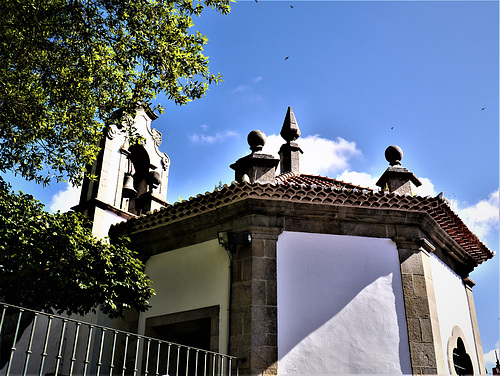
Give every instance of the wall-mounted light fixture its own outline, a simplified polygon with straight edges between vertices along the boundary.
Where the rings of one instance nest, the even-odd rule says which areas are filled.
[[[236,234],[230,231],[222,231],[218,232],[218,243],[224,247],[231,246],[238,244],[247,244],[252,242],[252,237],[250,233],[240,233]]]

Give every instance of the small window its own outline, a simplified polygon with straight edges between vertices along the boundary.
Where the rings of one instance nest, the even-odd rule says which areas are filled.
[[[448,340],[448,361],[449,371],[451,375],[456,376],[472,375],[477,374],[474,364],[474,360],[471,355],[472,354],[465,340],[465,336],[462,331],[458,326],[455,326],[452,331],[452,335]]]
[[[472,362],[470,357],[467,353],[462,338],[458,337],[457,342],[457,346],[453,350],[453,362],[456,373],[458,376],[469,375],[473,375],[473,369]]]

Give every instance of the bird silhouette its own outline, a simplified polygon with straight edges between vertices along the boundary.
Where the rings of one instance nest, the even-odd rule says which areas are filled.
[[[290,5],[290,8],[294,8],[294,6],[292,5]]]
[[[285,59],[285,61],[289,59],[289,57],[288,55]]]
[[[394,127],[391,127],[391,129],[394,129]]]
[[[481,111],[485,110],[484,106],[481,110]]]

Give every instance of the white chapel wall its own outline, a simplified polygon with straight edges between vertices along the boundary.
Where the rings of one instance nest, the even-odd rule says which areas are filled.
[[[437,257],[431,253],[431,269],[433,280],[442,346],[446,369],[450,372],[448,361],[449,354],[447,348],[449,339],[452,335],[452,330],[456,325],[460,328],[465,338],[463,338],[470,350],[469,354],[476,370],[479,369],[468,302],[466,294],[466,288],[461,278]]]
[[[363,373],[378,374],[407,374],[411,372],[398,252],[395,243],[387,239],[305,233],[283,232],[278,239],[277,252],[278,314],[278,374],[358,374]]]
[[[224,248],[215,239],[205,242],[152,256],[147,262],[145,272],[153,282],[153,287],[156,293],[150,300],[151,309],[139,315],[139,334],[145,334],[145,323],[147,318],[213,306],[220,305],[219,330],[219,352],[227,353],[227,323],[229,276],[229,258]]]

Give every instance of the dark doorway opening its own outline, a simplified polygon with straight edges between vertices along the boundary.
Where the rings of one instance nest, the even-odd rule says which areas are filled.
[[[146,368],[146,359],[143,363],[143,369],[147,369],[148,373],[154,373],[174,375],[178,374],[187,375],[201,375],[212,371],[212,368],[217,367],[215,357],[196,350],[218,351],[219,331],[219,306],[214,306],[194,310],[153,317],[146,320],[146,336],[174,343],[172,344],[151,342]]]

